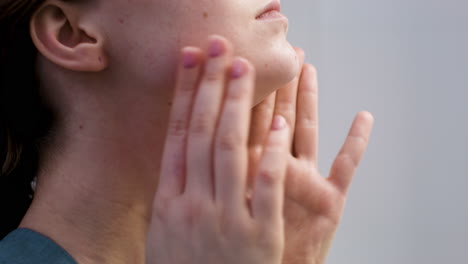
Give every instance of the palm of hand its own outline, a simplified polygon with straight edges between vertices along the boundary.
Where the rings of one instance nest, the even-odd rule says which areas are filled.
[[[320,173],[310,162],[298,159],[291,154],[288,161],[287,175],[285,189],[284,211],[285,225],[285,249],[283,259],[283,264],[319,264],[324,263],[336,230],[338,226],[345,203],[346,196],[337,189],[325,178]],[[255,159],[256,151],[252,150],[250,154],[251,159]]]
[[[310,65],[304,65],[300,75],[289,84],[272,95],[253,109],[249,144],[250,148],[249,157],[252,162],[249,175],[255,172],[255,165],[261,152],[268,124],[274,114],[280,114],[286,117],[289,126],[293,128],[290,141],[291,151],[288,158],[288,166],[285,185],[284,215],[285,221],[285,248],[283,260],[283,264],[320,264],[324,263],[344,209],[347,191],[355,170],[366,147],[373,123],[373,117],[367,112],[360,112],[355,119],[344,144],[333,164],[329,177],[325,179],[317,170],[318,142],[318,88],[315,68]],[[297,50],[301,66],[303,59],[303,51]]]
[[[288,168],[285,195],[284,213],[285,221],[285,239],[286,239],[283,263],[292,264],[301,263],[316,264],[324,262],[340,219],[342,211],[344,206],[345,196],[335,188],[309,163],[291,157]]]

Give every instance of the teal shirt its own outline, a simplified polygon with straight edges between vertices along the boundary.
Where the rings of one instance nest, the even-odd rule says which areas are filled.
[[[50,239],[38,233],[28,229],[17,229],[12,232],[0,242],[0,264],[77,264],[77,262],[62,248]]]

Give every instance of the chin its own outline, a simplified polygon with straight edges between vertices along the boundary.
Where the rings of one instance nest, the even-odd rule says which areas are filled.
[[[298,75],[300,69],[297,55],[293,47],[287,42],[285,44],[270,52],[262,54],[263,55],[261,59],[257,56],[257,60],[253,61],[256,71],[256,84],[253,105],[254,106],[261,102],[272,93],[289,83]]]

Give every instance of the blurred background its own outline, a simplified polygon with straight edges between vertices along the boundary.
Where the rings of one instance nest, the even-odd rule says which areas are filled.
[[[289,39],[294,45],[302,47],[306,53],[306,61],[318,67],[320,90],[320,168],[323,174],[328,174],[331,163],[339,149],[355,114],[361,110],[369,110],[375,115],[376,125],[369,147],[353,182],[344,216],[327,264],[423,264],[468,263],[468,0],[282,0],[283,11],[290,19]]]

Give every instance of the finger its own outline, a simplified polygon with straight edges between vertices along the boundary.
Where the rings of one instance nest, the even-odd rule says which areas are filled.
[[[264,150],[262,158],[259,165],[255,181],[253,202],[252,200],[253,218],[258,220],[263,225],[267,228],[277,225],[282,218],[282,213],[284,197],[284,185],[287,163],[287,155],[289,151],[288,144],[289,128],[284,117],[279,116],[275,116],[271,127],[272,129],[268,137]]]
[[[191,118],[187,146],[187,177],[186,192],[205,197],[213,197],[214,193],[213,178],[213,147],[215,132],[222,101],[224,94],[225,79],[229,58],[232,51],[231,47],[224,38],[217,36],[212,36],[209,41],[208,56],[204,71],[201,77],[199,88],[196,96]]]
[[[178,71],[178,75],[176,83],[170,117],[163,155],[161,169],[161,173],[159,181],[157,194],[168,198],[182,193],[185,184],[186,152],[186,140],[192,106],[203,59],[203,55],[200,49],[192,47],[187,47],[182,50],[181,61]]]
[[[306,64],[303,68],[298,89],[296,125],[294,139],[294,146],[296,157],[304,158],[312,162],[317,167],[318,139],[318,87],[316,70],[311,64]]]
[[[253,180],[257,165],[262,153],[263,146],[270,130],[270,128],[273,116],[275,100],[276,96],[276,91],[270,95],[263,101],[252,109],[251,118],[249,137],[249,154],[249,163],[248,182],[248,186],[253,186]]]
[[[271,124],[273,116],[275,102],[276,96],[276,91],[270,95],[263,101],[252,109],[251,119],[251,123],[249,137],[249,147],[260,147],[264,144],[270,129]]]
[[[252,66],[244,59],[236,58],[233,63],[230,75],[231,79],[229,83],[218,127],[215,145],[215,195],[216,203],[230,213],[239,214],[241,209],[246,209],[245,204],[245,198],[247,171],[247,150],[248,134],[250,118],[250,108],[253,101],[254,81],[254,71]]]
[[[356,168],[357,167],[368,144],[368,142],[374,122],[373,116],[368,112],[361,112],[356,116],[347,138],[341,150],[337,156],[332,166],[330,176],[328,180],[334,184],[342,193],[346,193],[348,189]]]
[[[274,115],[279,115],[284,116],[290,128],[292,133],[295,129],[296,110],[297,98],[297,93],[299,78],[299,73],[291,82],[284,87],[279,89],[277,93],[275,105]],[[304,52],[300,49],[296,48],[299,64],[301,70],[304,60]],[[290,135],[289,144],[291,150],[291,146],[292,148],[293,135]]]

